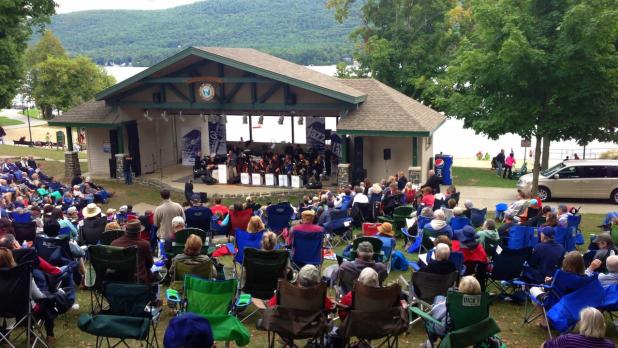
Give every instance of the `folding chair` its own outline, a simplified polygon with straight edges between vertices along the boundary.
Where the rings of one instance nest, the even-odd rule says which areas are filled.
[[[488,285],[492,285],[500,292],[499,296],[506,297],[512,296],[514,289],[513,281],[520,277],[524,269],[524,265],[530,254],[525,250],[521,250],[503,249],[501,253],[496,253],[492,260],[490,270],[487,277]]]
[[[38,255],[54,266],[62,267],[72,261],[73,259],[69,244],[70,238],[66,237],[57,237],[35,236],[34,245]]]
[[[229,223],[226,225],[221,225],[220,226],[219,221],[217,216],[213,216],[211,219],[210,230],[210,240],[214,240],[214,237],[220,235],[225,235],[229,243],[229,229],[230,227]]]
[[[327,223],[323,224],[326,233],[326,237],[331,248],[336,248],[342,240],[347,241],[351,240],[352,236],[352,227],[353,219],[348,215],[347,210],[341,210],[333,209],[329,210],[328,214],[330,214],[330,219]],[[336,236],[340,237],[337,239],[334,237]]]
[[[513,250],[517,250],[529,248],[533,248],[538,242],[538,239],[535,240],[535,228],[533,227],[521,225],[514,225],[509,229],[508,234],[508,239],[506,248]]]
[[[381,240],[383,244],[381,250],[383,254],[384,254],[383,259],[385,264],[387,268],[387,272],[390,273],[391,267],[391,260],[392,254],[396,247],[396,240],[393,238],[381,236],[377,236],[373,238],[377,238]]]
[[[234,279],[219,281],[213,281],[204,279],[190,275],[185,275],[184,287],[186,300],[186,311],[201,315],[208,319],[211,325],[215,341],[226,341],[225,346],[228,347],[230,341],[235,341],[236,345],[241,346],[247,345],[250,341],[250,334],[246,327],[240,322],[233,312],[233,306],[238,284],[238,280]]]
[[[398,232],[401,228],[406,226],[406,219],[410,218],[413,212],[414,212],[414,208],[410,206],[399,206],[394,209],[393,213],[392,218],[385,216],[378,217],[378,221],[383,222],[388,222],[393,224],[393,229]]]
[[[323,254],[322,252],[325,233],[321,232],[304,232],[296,229],[292,229],[293,239],[291,251],[293,264],[299,269],[308,264],[314,265],[321,269],[321,267],[323,260]]]
[[[261,242],[264,232],[265,231],[261,231],[256,233],[249,233],[243,229],[237,228],[235,232],[235,246],[237,250],[233,260],[234,264],[234,273],[236,276],[236,264],[242,265],[244,261],[244,249],[249,248],[260,249]]]
[[[351,206],[352,200],[353,200],[353,196],[349,195],[344,195],[342,198],[342,202],[340,207],[336,209],[347,211]]]
[[[213,264],[212,260],[205,262],[198,263],[187,260],[174,260],[174,270],[170,276],[171,281],[170,288],[177,290],[181,296],[184,291],[184,283],[185,275],[189,274],[206,279],[211,279],[216,278],[216,272],[213,272]]]
[[[398,346],[398,336],[407,330],[409,323],[409,316],[406,311],[401,305],[399,300],[401,289],[400,284],[394,284],[390,286],[377,288],[369,287],[357,282],[352,291],[352,303],[348,315],[342,323],[339,329],[341,334],[345,341],[345,347],[352,347],[351,340],[354,336],[358,339],[360,344],[371,347],[370,341],[375,340],[384,339],[378,346],[385,346],[390,348]],[[371,321],[371,325],[366,324]]]
[[[446,324],[434,318],[429,314],[416,307],[410,307],[410,310],[424,319],[426,323],[426,329],[430,337],[434,337],[435,327],[444,327],[446,334],[441,338],[439,346],[441,348],[449,347],[460,348],[477,345],[500,332],[500,329],[494,319],[489,316],[490,295],[486,293],[476,295],[468,295],[453,291],[449,291],[446,298],[447,317]]]
[[[554,227],[555,235],[554,239],[558,243],[564,246],[566,252],[575,250],[575,230],[571,228],[567,227]]]
[[[449,289],[452,288],[459,277],[459,272],[456,271],[446,275],[443,275],[420,271],[422,272],[413,272],[411,275],[411,280],[412,286],[410,289],[411,304],[417,304],[422,310],[427,311],[431,309],[435,297],[439,295],[446,296]]]
[[[82,314],[79,319],[78,326],[80,330],[96,336],[95,348],[101,347],[105,340],[108,347],[115,347],[121,344],[128,348],[129,346],[126,340],[131,339],[145,341],[146,347],[159,347],[156,331],[160,312],[154,309],[151,304],[153,297],[153,286],[146,284],[134,284],[109,282],[104,284],[102,288],[102,295],[108,305],[106,308],[90,314]],[[110,338],[119,340],[114,345],[110,345]]]
[[[138,265],[137,246],[125,248],[101,245],[90,245],[88,250],[90,261],[90,265],[86,272],[85,279],[85,284],[91,289],[91,302],[92,314],[96,313],[96,309],[102,307],[102,295],[104,282],[115,282],[138,283],[137,275]]]
[[[262,321],[258,323],[258,329],[267,331],[269,348],[275,348],[275,337],[279,335],[288,347],[298,347],[293,340],[306,338],[305,347],[324,346],[324,337],[328,330],[327,314],[324,309],[324,300],[326,296],[327,288],[324,282],[310,288],[302,288],[280,279],[277,289],[277,306],[265,310]]]
[[[486,216],[487,210],[487,208],[480,209],[476,208],[471,208],[470,211],[471,215],[470,216],[470,221],[471,225],[477,228],[483,225]]]
[[[122,230],[110,230],[103,233],[102,234],[100,240],[100,244],[105,245],[111,245],[112,241],[124,235],[124,231]]]
[[[430,223],[432,219],[431,217],[420,216],[419,214],[417,221],[417,232],[419,233],[423,231],[426,224]]]
[[[205,207],[200,207],[199,209],[195,208],[190,208],[185,211],[186,217],[186,226],[189,228],[198,228],[207,233],[210,233],[211,223],[213,215],[210,209]]]
[[[413,238],[414,238],[414,242],[405,250],[409,253],[421,253],[424,249],[424,252],[427,252],[427,250],[423,244],[422,242],[423,240],[424,232],[422,231],[417,234],[416,237],[411,236],[408,232],[406,228],[402,228],[401,230],[405,237],[406,236],[409,241]]]
[[[293,208],[288,204],[284,204],[280,203],[275,205],[270,205],[266,208],[267,220],[267,228],[276,233],[279,234],[285,229],[289,229],[291,220],[292,220],[294,213]]]
[[[170,259],[179,254],[183,253],[186,241],[191,234],[197,235],[201,240],[203,245],[202,247],[201,254],[207,254],[209,249],[210,241],[208,237],[206,232],[198,228],[185,228],[175,233],[175,238],[172,242],[172,248],[170,252],[168,252],[168,256]]]
[[[232,235],[234,235],[237,229],[245,230],[247,227],[250,219],[253,215],[253,211],[250,207],[241,211],[231,210],[229,214],[230,214],[230,222]]]
[[[561,334],[565,333],[573,329],[579,320],[579,314],[581,310],[587,307],[600,308],[604,303],[605,289],[601,286],[599,281],[596,279],[582,286],[582,287],[570,293],[565,295],[547,311],[548,328],[550,327],[556,330]],[[549,332],[550,336],[551,339],[551,332]]]
[[[17,328],[24,327],[26,337],[26,341],[29,346],[35,347],[39,341],[44,347],[48,347],[41,330],[40,323],[33,317],[30,295],[30,290],[33,266],[32,262],[26,262],[12,268],[0,268],[0,318],[14,318],[14,323],[8,325],[5,331],[0,331],[0,344],[15,348],[17,340],[24,334],[22,333],[10,340],[9,334],[16,332]]]
[[[350,214],[354,221],[354,226],[359,227],[364,223],[372,220],[372,214],[371,207],[370,203],[355,203],[352,207]]]
[[[384,253],[382,250],[383,242],[379,238],[373,237],[367,237],[363,236],[357,238],[353,240],[352,245],[350,249],[350,256],[346,259],[349,261],[355,260],[357,257],[357,253],[358,245],[363,242],[367,242],[371,243],[374,251],[374,255],[373,257],[374,261],[379,262],[383,262],[384,258]]]
[[[605,293],[603,297],[603,304],[597,308],[600,310],[608,313],[610,320],[614,325],[616,330],[618,330],[618,314],[615,312],[618,312],[618,284],[614,284],[604,288]]]
[[[470,219],[464,216],[454,216],[450,221],[450,225],[453,230],[454,231],[462,228],[468,225],[471,225]]]
[[[24,222],[15,222],[14,220],[13,226],[15,238],[21,245],[25,241],[34,241],[36,236],[36,224],[34,221]]]
[[[252,248],[244,248],[243,268],[240,279],[244,281],[240,289],[242,292],[250,294],[254,298],[263,299],[263,300],[271,298],[277,286],[278,279],[283,277],[289,262],[289,252],[285,250],[266,251]]]

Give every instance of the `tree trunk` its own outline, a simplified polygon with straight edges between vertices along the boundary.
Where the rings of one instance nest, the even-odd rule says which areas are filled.
[[[42,105],[41,108],[43,119],[50,120],[53,116],[53,111],[52,107],[44,105]]]
[[[533,179],[531,193],[534,195],[536,195],[538,187],[538,182],[540,169],[541,153],[541,147],[542,137],[538,134],[535,136],[536,140],[534,158],[534,164],[532,170],[533,175]]]
[[[547,169],[548,167],[549,158],[550,154],[549,149],[550,151],[550,140],[548,136],[544,136],[543,138],[541,166],[543,170]]]

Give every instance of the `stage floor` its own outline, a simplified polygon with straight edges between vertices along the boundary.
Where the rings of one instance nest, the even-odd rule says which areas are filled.
[[[295,189],[290,187],[286,188],[263,186],[253,186],[234,184],[220,184],[208,185],[201,183],[201,180],[197,179],[194,182],[194,192],[207,192],[209,197],[216,196],[224,197],[269,195],[275,193],[283,194],[292,191],[302,192],[307,189]],[[144,179],[158,180],[176,189],[183,191],[186,180],[192,177],[192,167],[180,165],[176,165],[163,168],[163,174],[158,172],[143,175]]]

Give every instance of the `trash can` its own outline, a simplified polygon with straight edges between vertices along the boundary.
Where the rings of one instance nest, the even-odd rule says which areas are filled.
[[[442,179],[442,185],[452,185],[452,175],[451,171],[453,163],[453,156],[447,155],[437,154],[439,155],[435,155],[434,168],[435,174]]]

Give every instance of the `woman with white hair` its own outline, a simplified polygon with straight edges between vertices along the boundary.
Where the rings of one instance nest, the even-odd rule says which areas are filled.
[[[360,272],[357,282],[362,284],[368,287],[372,287],[376,288],[379,287],[379,277],[377,272],[373,268],[367,267]],[[342,321],[347,317],[348,313],[347,307],[352,306],[353,298],[353,294],[351,290],[342,297],[339,303],[342,306],[338,313],[341,320]]]
[[[424,230],[427,232],[430,237],[436,237],[441,235],[445,235],[449,237],[449,239],[453,239],[453,231],[450,225],[446,223],[446,217],[443,210],[439,209],[434,211],[432,220],[424,226]]]
[[[606,328],[605,320],[602,313],[598,310],[591,307],[587,307],[580,312],[579,333],[568,333],[546,341],[541,346],[541,348],[571,347],[604,348],[615,348],[615,343],[608,339],[604,339]]]

